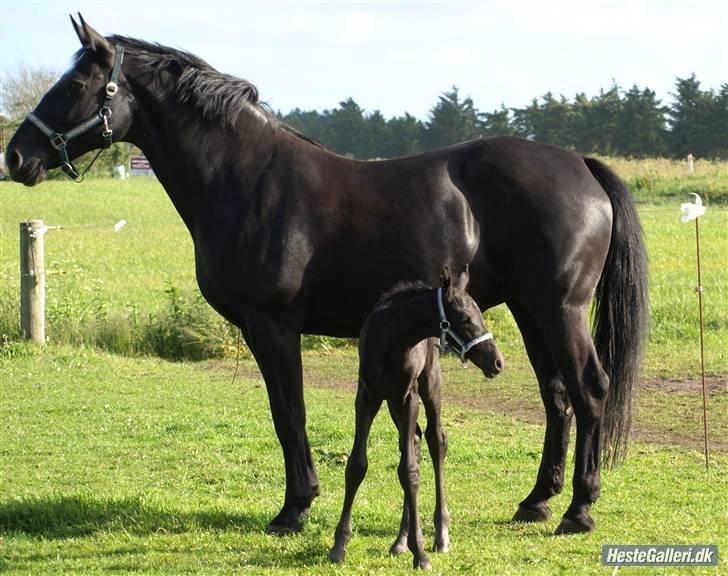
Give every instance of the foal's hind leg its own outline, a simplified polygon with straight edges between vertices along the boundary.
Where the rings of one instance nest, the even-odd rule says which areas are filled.
[[[377,413],[381,404],[381,399],[371,397],[360,381],[355,403],[356,413],[355,436],[354,445],[346,466],[345,477],[345,494],[343,507],[340,519],[335,531],[334,544],[329,553],[328,557],[333,562],[339,563],[344,560],[346,543],[350,540],[352,534],[351,515],[354,498],[359,487],[367,471],[368,463],[366,450],[367,440],[373,420]]]
[[[419,377],[419,390],[426,413],[427,421],[427,427],[425,433],[428,449],[432,459],[435,476],[436,499],[434,516],[435,534],[434,551],[444,553],[448,552],[450,543],[449,537],[450,515],[447,507],[444,480],[444,462],[447,452],[447,436],[441,422],[441,398],[440,394],[441,386],[441,372],[439,362],[435,352],[432,357],[430,363]]]
[[[394,408],[398,411],[399,433],[399,443],[401,455],[398,473],[401,486],[405,493],[409,510],[409,529],[407,541],[409,548],[413,555],[413,564],[414,568],[430,569],[431,564],[424,548],[424,541],[419,520],[417,497],[419,482],[419,467],[414,446],[414,439],[419,407],[419,395],[411,390],[403,404]]]
[[[407,502],[406,493],[403,497],[402,515],[398,534],[390,548],[389,553],[394,556],[407,552],[407,543],[409,528],[409,508]],[[415,429],[414,442],[414,448],[418,464],[421,461],[421,442],[422,432],[418,424]],[[391,403],[387,402],[391,418],[398,430],[399,430],[398,414],[394,410]]]
[[[609,380],[600,363],[588,328],[586,306],[564,306],[553,322],[545,323],[547,339],[554,359],[563,377],[575,415],[577,427],[572,501],[555,533],[587,532],[594,529],[595,524],[589,514],[590,508],[600,495],[600,436],[605,402],[609,386]]]
[[[521,502],[513,520],[517,522],[537,522],[547,520],[551,515],[551,511],[547,503],[550,498],[563,490],[565,461],[568,448],[570,426],[573,414],[566,389],[540,329],[528,311],[519,305],[509,302],[509,307],[515,318],[523,337],[529,357],[537,377],[542,399],[546,412],[546,426],[542,457],[535,485],[529,495]]]

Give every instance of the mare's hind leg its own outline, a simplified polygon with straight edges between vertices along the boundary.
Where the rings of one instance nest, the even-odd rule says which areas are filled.
[[[444,481],[444,462],[447,452],[447,436],[441,422],[441,372],[436,350],[431,355],[428,365],[419,377],[419,390],[426,413],[427,425],[425,436],[434,467],[436,497],[434,517],[435,533],[434,551],[444,553],[448,552],[450,543],[449,537],[450,515],[447,506]]]
[[[541,461],[535,485],[527,497],[521,503],[512,520],[518,522],[537,522],[547,520],[551,515],[551,511],[547,503],[550,498],[563,490],[565,462],[568,447],[570,426],[573,414],[566,389],[540,329],[528,311],[518,304],[509,303],[509,307],[515,318],[523,337],[528,355],[538,380],[541,396],[546,412],[546,427]]]
[[[554,360],[562,375],[576,419],[576,443],[572,501],[556,530],[556,534],[592,531],[596,526],[589,514],[590,508],[600,495],[600,436],[605,402],[609,386],[609,380],[599,361],[588,327],[586,306],[567,306],[562,307],[552,321],[542,323]]]
[[[354,443],[351,454],[347,462],[345,473],[345,494],[343,507],[340,519],[334,534],[334,544],[329,553],[328,557],[333,562],[339,563],[343,561],[345,556],[345,546],[352,536],[351,515],[354,498],[368,468],[367,451],[367,439],[374,419],[381,405],[381,399],[372,397],[366,390],[364,386],[360,381],[355,403],[356,412],[355,435]]]
[[[403,497],[402,515],[398,534],[390,548],[389,553],[394,556],[407,552],[407,543],[409,527],[409,508],[407,502],[406,493]],[[421,461],[421,442],[422,432],[418,424],[415,429],[414,442],[414,448],[418,463]],[[391,418],[398,430],[399,430],[398,416],[389,402],[388,406]]]

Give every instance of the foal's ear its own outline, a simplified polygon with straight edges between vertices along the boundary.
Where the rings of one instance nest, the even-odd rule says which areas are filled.
[[[76,22],[72,16],[70,17],[75,31],[83,47],[91,51],[99,58],[100,62],[108,64],[109,66],[113,65],[115,51],[112,45],[98,32],[87,23],[83,18],[79,12],[78,15],[81,24]]]
[[[440,283],[448,298],[450,297],[452,288],[452,280],[448,265],[447,267],[446,265],[440,275]]]
[[[465,264],[464,266],[457,275],[453,282],[456,287],[462,290],[467,290],[469,283],[470,278],[469,271],[469,265]]]

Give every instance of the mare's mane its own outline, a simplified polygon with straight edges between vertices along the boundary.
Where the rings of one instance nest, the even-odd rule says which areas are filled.
[[[141,40],[118,35],[107,37],[109,43],[122,45],[126,53],[135,57],[142,66],[158,74],[167,69],[179,77],[174,89],[178,103],[190,106],[199,112],[204,119],[229,127],[234,126],[240,114],[246,106],[251,106],[261,113],[276,126],[301,139],[322,148],[322,144],[315,140],[302,134],[296,129],[282,121],[264,103],[260,102],[258,89],[250,81],[220,72],[200,58],[188,52]],[[85,52],[83,48],[74,55],[77,61]]]

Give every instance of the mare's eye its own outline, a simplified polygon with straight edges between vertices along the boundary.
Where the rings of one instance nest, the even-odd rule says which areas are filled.
[[[75,80],[71,80],[68,86],[68,93],[72,96],[78,96],[82,94],[86,89],[86,85],[82,82]]]

